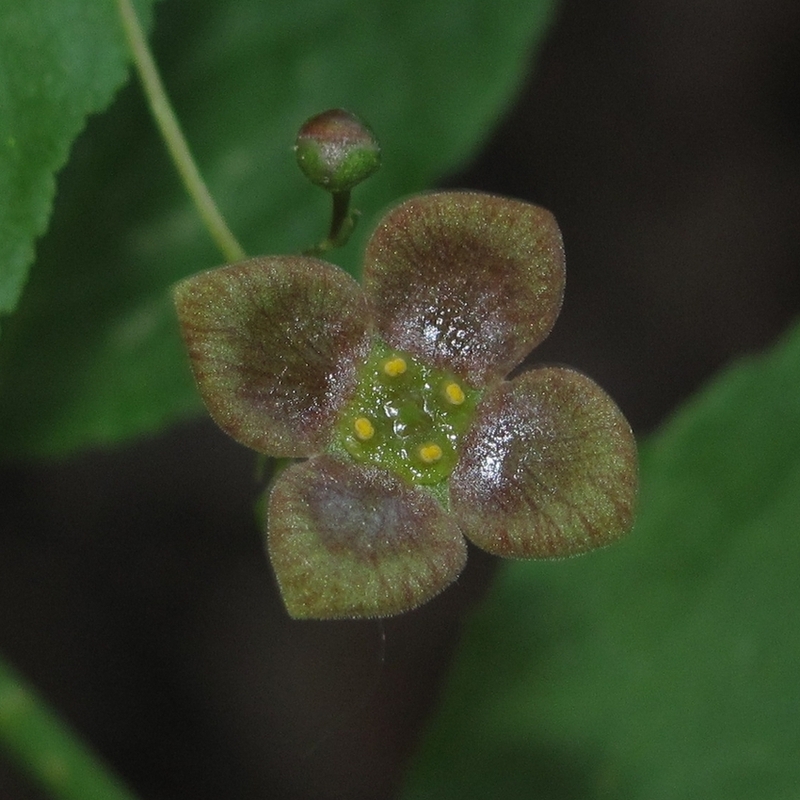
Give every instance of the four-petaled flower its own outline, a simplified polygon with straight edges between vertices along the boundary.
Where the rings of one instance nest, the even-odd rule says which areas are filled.
[[[550,212],[526,203],[477,193],[453,192],[416,196],[388,212],[366,248],[363,288],[338,267],[312,257],[288,256],[256,258],[187,278],[174,289],[178,312],[196,380],[213,419],[236,440],[268,456],[304,459],[279,473],[271,489],[268,508],[268,549],[287,610],[296,618],[385,616],[406,611],[430,599],[459,576],[467,556],[466,539],[496,555],[524,558],[560,557],[583,552],[616,540],[631,527],[637,481],[636,446],[629,425],[609,396],[583,374],[561,367],[535,368],[509,380],[505,377],[548,334],[560,310],[564,281],[563,248],[558,228]]]

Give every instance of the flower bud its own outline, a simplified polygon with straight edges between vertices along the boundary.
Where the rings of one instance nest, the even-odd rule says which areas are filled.
[[[311,182],[333,193],[346,192],[375,172],[380,164],[380,147],[371,130],[353,114],[341,109],[332,109],[317,115],[306,121],[301,128],[296,141],[295,148],[298,165]]]

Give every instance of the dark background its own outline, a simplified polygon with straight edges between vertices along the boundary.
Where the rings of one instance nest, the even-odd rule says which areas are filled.
[[[119,769],[145,798],[210,798],[360,799],[390,797],[437,690],[462,617],[489,582],[494,561],[475,551],[460,582],[421,610],[381,622],[293,623],[282,609],[253,519],[253,457],[204,420],[112,452],[85,454],[54,466],[0,466],[0,643],[5,654]],[[564,232],[569,270],[565,308],[552,336],[535,354],[537,360],[564,361],[589,373],[614,395],[639,434],[647,433],[724,363],[770,344],[796,315],[800,300],[800,6],[795,0],[573,0],[565,4],[532,78],[473,165],[445,183],[532,199],[554,211]],[[43,796],[0,757],[0,797],[13,800]]]

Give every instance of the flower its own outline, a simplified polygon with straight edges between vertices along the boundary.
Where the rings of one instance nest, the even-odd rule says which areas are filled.
[[[618,539],[631,527],[637,484],[636,445],[628,423],[610,397],[585,375],[563,367],[543,367],[506,377],[548,334],[561,308],[565,262],[560,232],[550,212],[523,202],[473,192],[446,192],[417,196],[392,209],[381,221],[366,247],[363,287],[337,267],[315,258],[295,256],[261,257],[202,273],[176,285],[175,300],[194,375],[214,421],[240,443],[271,456],[302,460],[279,472],[270,491],[267,519],[268,550],[288,613],[297,618],[371,617],[401,613],[427,601],[457,578],[467,559],[466,539],[492,554],[520,558],[560,557],[584,552]]]

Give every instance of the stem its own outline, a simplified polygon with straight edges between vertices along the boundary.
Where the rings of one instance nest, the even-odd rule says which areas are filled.
[[[19,677],[0,657],[0,743],[19,766],[55,797],[65,800],[136,800],[134,796],[123,784],[80,740]]]
[[[347,242],[354,229],[359,215],[358,211],[350,211],[350,190],[341,192],[332,192],[332,208],[330,229],[326,239],[304,252],[304,255],[320,256],[332,249],[344,246]]]
[[[118,9],[129,45],[148,103],[175,165],[191,198],[201,217],[205,226],[225,259],[232,262],[243,260],[247,255],[230,230],[218,209],[197,167],[168,98],[131,0],[117,0]]]
[[[348,214],[350,199],[350,191],[343,192],[334,192],[332,195],[332,214],[331,225],[328,238],[336,246],[340,246],[345,243],[352,228],[347,224],[349,219]]]

